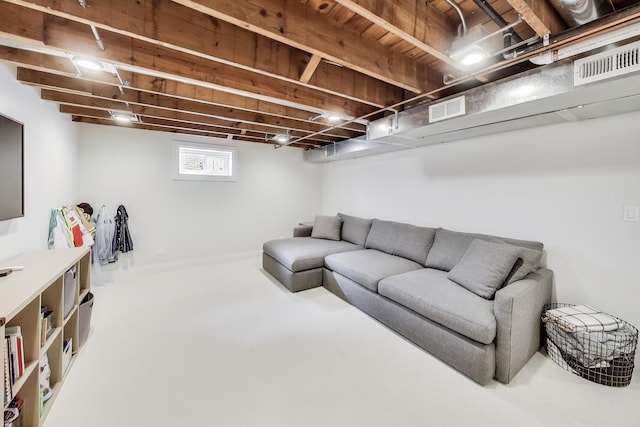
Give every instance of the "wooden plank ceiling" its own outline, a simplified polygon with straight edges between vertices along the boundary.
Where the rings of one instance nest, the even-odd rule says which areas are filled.
[[[497,55],[477,69],[464,69],[446,54],[460,31],[460,16],[447,0],[260,0],[134,0],[0,0],[0,60],[16,64],[18,81],[41,89],[42,99],[59,104],[60,111],[70,115],[74,121],[209,136],[262,143],[300,147],[321,146],[365,134],[367,121],[404,108],[408,103],[438,98],[530,68],[530,63]],[[508,24],[523,19],[513,29],[521,39],[535,43],[537,38],[567,33],[568,27],[546,0],[454,0],[469,28],[482,25],[491,32],[501,29],[478,4],[487,4]],[[89,71],[77,65],[76,59],[99,60],[104,70]],[[141,121],[124,124],[112,118],[119,112],[135,114]],[[635,0],[612,1],[617,13],[634,7]],[[276,135],[289,135],[286,145],[273,139]],[[637,11],[626,14],[625,23],[638,17]],[[581,39],[581,31],[572,30],[572,42]],[[498,32],[496,50],[500,50],[503,36]],[[583,34],[595,33],[592,25]]]

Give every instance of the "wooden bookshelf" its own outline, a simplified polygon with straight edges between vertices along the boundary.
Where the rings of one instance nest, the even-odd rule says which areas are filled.
[[[55,400],[79,348],[79,305],[83,297],[90,292],[90,272],[91,262],[89,248],[70,248],[26,253],[2,264],[25,267],[22,271],[15,271],[8,276],[0,278],[0,331],[4,337],[7,328],[19,326],[22,332],[25,366],[22,374],[12,386],[13,397],[18,397],[23,400],[22,412],[22,427],[41,427]],[[41,360],[47,354],[50,371],[49,385],[54,394],[42,405],[40,389]],[[73,306],[65,318],[64,307],[65,272],[75,267],[75,278],[66,280],[74,282]],[[41,310],[44,306],[53,312],[50,332],[42,344],[42,327]],[[65,367],[64,340],[72,339],[71,361]],[[5,399],[3,394],[3,405],[5,410],[10,403]],[[1,379],[4,386],[4,369],[2,369]],[[4,364],[4,351],[2,358]]]

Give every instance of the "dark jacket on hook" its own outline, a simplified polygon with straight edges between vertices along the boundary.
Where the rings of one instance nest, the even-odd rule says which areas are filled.
[[[116,227],[116,231],[114,237],[115,250],[124,253],[128,252],[133,250],[133,241],[130,234],[128,226],[128,215],[126,209],[123,204],[117,208],[117,212],[115,217]]]

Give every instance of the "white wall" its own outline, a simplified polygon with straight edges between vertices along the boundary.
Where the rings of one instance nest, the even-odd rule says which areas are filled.
[[[77,190],[77,156],[76,129],[69,116],[60,114],[55,104],[42,102],[38,90],[22,85],[16,81],[16,68],[0,63],[0,113],[24,124],[24,133],[25,217],[17,219],[0,221],[0,261],[5,260],[25,251],[46,249],[50,211],[54,207],[74,203]]]
[[[439,226],[461,231],[472,231],[541,241],[545,243],[548,267],[555,271],[555,294],[559,302],[591,304],[640,326],[640,222],[623,222],[623,206],[640,206],[640,112],[576,123],[571,123],[507,133],[376,156],[327,164],[324,171],[323,210],[327,213],[343,212],[362,216],[403,221],[426,226]]]
[[[290,236],[294,225],[300,220],[312,220],[321,207],[321,166],[302,162],[302,150],[294,148],[273,149],[273,145],[235,142],[239,152],[239,182],[207,182],[173,181],[171,177],[172,140],[207,141],[225,145],[227,141],[123,128],[81,124],[79,128],[80,159],[79,174],[80,179],[79,198],[91,204],[96,214],[101,205],[106,205],[114,216],[119,204],[125,205],[130,217],[129,223],[135,250],[124,260],[136,266],[243,252],[260,252],[264,241],[278,237]],[[165,251],[164,255],[157,255],[158,250]]]
[[[194,137],[181,137],[171,134],[92,125],[75,125],[52,104],[40,101],[37,90],[16,83],[14,67],[0,65],[0,112],[25,124],[25,171],[26,217],[0,223],[0,261],[24,251],[45,248],[50,208],[60,205],[88,201],[96,210],[104,203],[114,212],[121,202],[128,208],[135,249],[127,262],[140,265],[259,250],[263,241],[290,234],[292,225],[301,220],[312,220],[315,213],[343,213],[544,241],[548,266],[556,272],[554,290],[558,301],[591,304],[640,325],[640,224],[622,221],[623,206],[640,206],[640,113],[520,131],[319,166],[302,162],[300,150],[290,148],[275,150],[270,145],[239,143],[240,181],[236,183],[185,182],[170,180],[171,141],[175,138],[203,141]]]

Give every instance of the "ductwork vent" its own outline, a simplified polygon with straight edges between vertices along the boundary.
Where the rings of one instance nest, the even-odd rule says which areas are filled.
[[[616,48],[616,49],[587,57],[575,61],[574,66],[574,85],[576,86],[630,73],[640,70],[640,42],[635,42],[630,44]]]
[[[440,103],[429,106],[429,122],[431,123],[454,117],[464,115],[465,113],[465,96],[454,98]]]

